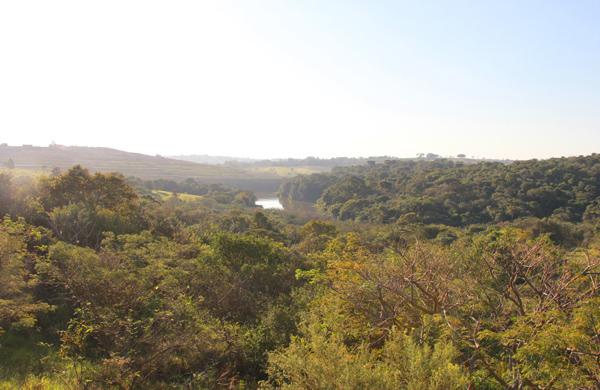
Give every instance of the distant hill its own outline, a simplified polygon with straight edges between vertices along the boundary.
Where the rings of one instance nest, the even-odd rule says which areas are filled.
[[[463,154],[453,157],[445,157],[432,153],[420,154],[415,157],[409,158],[404,158],[389,156],[353,157],[344,157],[322,158],[315,157],[276,159],[257,159],[227,156],[195,155],[188,155],[168,156],[174,159],[206,164],[220,164],[247,169],[282,168],[298,168],[307,170],[316,173],[329,171],[334,168],[341,167],[346,167],[400,160],[407,161],[429,161],[443,159],[459,161],[466,163],[475,163],[483,161],[490,162],[495,162],[510,163],[510,160],[491,159],[468,157]],[[283,176],[290,176],[286,174]]]
[[[283,159],[263,160],[223,156],[197,155],[185,155],[169,157],[155,156],[127,152],[110,148],[54,145],[42,147],[28,145],[16,146],[0,144],[0,167],[11,165],[18,169],[49,172],[54,168],[65,170],[77,164],[81,165],[93,171],[104,172],[119,172],[126,176],[131,176],[146,180],[164,179],[178,181],[192,178],[204,184],[220,184],[260,193],[276,193],[283,180],[302,175],[317,173],[326,173],[341,167],[362,166],[400,160],[408,161],[415,160],[437,160],[440,156],[430,153],[417,159],[400,159],[388,156],[368,157],[341,157],[324,159],[312,157],[301,159]],[[464,158],[455,159],[467,163],[474,163],[480,160]]]
[[[200,155],[196,154],[192,155],[185,155],[167,156],[170,158],[178,160],[193,162],[203,164],[211,164],[220,165],[233,162],[238,163],[252,163],[260,160],[248,158],[239,157],[223,156],[215,156],[203,154]]]
[[[169,158],[127,152],[109,148],[53,145],[46,147],[28,146],[30,145],[16,146],[0,145],[0,165],[4,166],[10,159],[14,164],[14,168],[21,169],[51,171],[54,167],[63,170],[79,164],[93,171],[104,172],[119,172],[126,176],[133,176],[145,180],[156,179],[183,180],[189,178],[193,178],[205,183],[218,183],[258,192],[275,192],[281,181],[280,177],[270,173],[251,172],[237,167],[218,165],[201,164]]]
[[[270,159],[255,160],[242,158],[201,155],[180,156],[176,158],[204,161],[218,161],[228,167],[242,169],[256,175],[270,175],[288,179],[301,175],[320,174],[328,173],[344,167],[372,166],[378,164],[386,164],[396,161],[413,162],[438,161],[445,160],[459,162],[465,164],[475,164],[481,162],[494,162],[508,164],[513,161],[507,160],[470,158],[462,154],[455,157],[445,157],[432,153],[421,153],[415,157],[409,158],[402,158],[390,156],[348,157],[320,158],[316,157],[277,159]]]

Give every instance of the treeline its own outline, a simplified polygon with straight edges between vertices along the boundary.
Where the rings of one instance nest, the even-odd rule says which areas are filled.
[[[494,163],[465,164],[461,162],[448,160],[422,161],[388,161],[384,163],[336,169],[330,174],[324,174],[294,177],[283,184],[279,193],[282,200],[315,202],[321,211],[338,219],[386,223],[404,221],[461,226],[509,221],[525,217],[552,217],[565,221],[576,222],[593,219],[600,215],[600,154],[591,156],[514,162],[510,164]]]
[[[75,166],[63,174],[57,171],[53,175],[39,179],[23,176],[14,181],[9,174],[0,174],[0,215],[11,215],[20,217],[29,223],[50,229],[56,237],[64,241],[85,246],[98,247],[102,241],[104,232],[109,231],[118,234],[132,233],[150,229],[163,233],[174,230],[181,221],[169,214],[171,208],[187,209],[191,210],[199,209],[199,205],[183,201],[177,195],[177,190],[165,203],[148,189],[158,188],[172,191],[179,189],[201,192],[205,195],[199,200],[206,208],[255,207],[255,197],[253,193],[231,189],[218,185],[202,185],[191,179],[181,184],[169,181],[154,181],[126,180],[122,175],[114,173],[108,174],[97,173],[93,174],[80,166]]]
[[[151,191],[156,190],[167,191],[176,194],[189,194],[201,196],[212,199],[222,204],[238,203],[250,207],[255,206],[256,197],[252,192],[236,189],[219,184],[207,184],[193,178],[189,178],[179,182],[172,180],[163,179],[149,180],[143,180],[136,178],[129,178],[128,182],[140,190],[146,190]]]
[[[404,221],[394,224],[309,220],[302,216],[247,207],[149,197],[116,174],[91,174],[78,166],[63,174],[47,178],[19,180],[0,174],[0,305],[0,389],[412,389],[597,389],[600,385],[600,225],[597,218],[581,223],[534,218],[499,225],[460,227]]]
[[[259,160],[251,161],[229,161],[225,162],[226,165],[237,166],[246,166],[269,167],[275,166],[290,167],[302,167],[307,166],[331,168],[343,166],[347,166],[362,165],[371,162],[383,162],[389,160],[393,160],[398,158],[385,156],[378,156],[376,157],[340,157],[328,158],[308,157],[300,159],[289,158],[285,159]]]

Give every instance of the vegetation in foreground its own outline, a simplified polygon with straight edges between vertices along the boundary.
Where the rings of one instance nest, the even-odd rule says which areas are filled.
[[[0,263],[0,389],[105,389],[217,388],[358,389],[597,389],[600,385],[600,295],[600,214],[587,209],[599,199],[561,198],[577,184],[563,186],[539,202],[572,208],[573,219],[553,211],[550,215],[517,214],[496,220],[473,221],[459,212],[460,223],[399,217],[377,221],[341,217],[326,221],[254,208],[251,194],[211,192],[200,200],[153,196],[148,186],[133,186],[117,174],[92,174],[77,166],[66,173],[49,177],[14,180],[8,175],[0,175]],[[567,177],[561,166],[551,175],[537,177],[534,186],[555,186],[548,177]],[[464,176],[463,167],[443,167],[444,175]],[[593,180],[585,182],[577,194],[594,195]],[[515,174],[516,182],[531,181],[527,173]],[[424,176],[441,188],[434,172]],[[600,172],[596,161],[588,166],[588,172]],[[518,190],[513,202],[522,202]],[[382,206],[394,203],[380,198]],[[450,198],[451,185],[443,195]],[[484,164],[479,170],[495,169]],[[468,182],[472,191],[479,184]]]

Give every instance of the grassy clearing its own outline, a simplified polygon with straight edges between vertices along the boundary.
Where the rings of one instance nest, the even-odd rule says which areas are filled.
[[[177,193],[177,196],[182,200],[186,202],[195,202],[204,199],[202,196],[184,193]],[[158,195],[162,200],[166,200],[172,197],[173,193],[169,191],[159,190],[153,190],[152,193]]]

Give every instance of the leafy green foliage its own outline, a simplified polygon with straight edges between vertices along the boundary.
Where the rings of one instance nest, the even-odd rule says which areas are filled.
[[[11,204],[13,203],[13,193],[11,176],[7,175],[9,174],[0,173],[0,216],[2,216],[9,213]]]
[[[13,222],[7,219],[0,226],[0,335],[5,329],[16,328],[33,328],[36,324],[37,314],[50,310],[50,305],[35,298],[34,290],[39,281],[35,273],[34,267],[39,257],[39,252],[44,244],[44,233],[40,230],[26,226],[21,222]]]
[[[119,175],[91,174],[81,167],[37,181],[0,177],[0,195],[7,201],[0,233],[0,388],[80,388],[159,389],[167,388],[410,389],[534,389],[569,388],[592,389],[600,386],[598,330],[600,326],[600,233],[598,225],[594,157],[513,164],[453,165],[439,160],[429,163],[393,162],[343,170],[316,178],[306,197],[326,181],[319,204],[338,219],[316,220],[288,213],[253,209],[253,194],[215,190],[196,201],[185,201],[174,195],[162,200],[130,185]],[[527,215],[509,223],[494,223],[498,214],[501,221]],[[580,172],[569,182],[566,172]]]
[[[324,174],[313,174],[311,175],[301,175],[290,179],[283,183],[279,191],[279,199],[308,202],[316,202],[326,188],[334,182],[334,178]]]
[[[294,338],[289,346],[284,351],[271,353],[269,373],[272,382],[263,384],[263,388],[300,389],[312,388],[317,389],[408,389],[412,390],[425,389],[463,389],[468,382],[465,372],[459,365],[453,362],[458,357],[458,352],[450,342],[438,342],[431,346],[415,341],[415,337],[394,330],[382,348],[374,350],[365,344],[350,349],[337,335],[329,333],[317,324],[311,324],[303,338]]]
[[[48,211],[49,225],[57,236],[64,241],[89,246],[96,247],[100,244],[104,231],[111,231],[119,234],[139,231],[139,227],[143,226],[140,215],[138,197],[134,190],[126,183],[123,177],[113,174],[91,174],[80,166],[71,168],[66,174],[56,176],[43,180],[40,191],[41,202]]]
[[[487,163],[467,164],[460,162],[443,160],[427,161],[387,161],[383,164],[341,168],[328,175],[323,174],[297,177],[284,183],[279,195],[286,200],[317,202],[322,211],[339,219],[389,223],[394,222],[411,215],[414,220],[428,224],[440,224],[463,226],[471,224],[509,221],[522,217],[532,216],[540,218],[553,216],[566,221],[577,221],[594,218],[600,193],[600,155],[583,157],[515,162],[507,165],[499,163]]]

